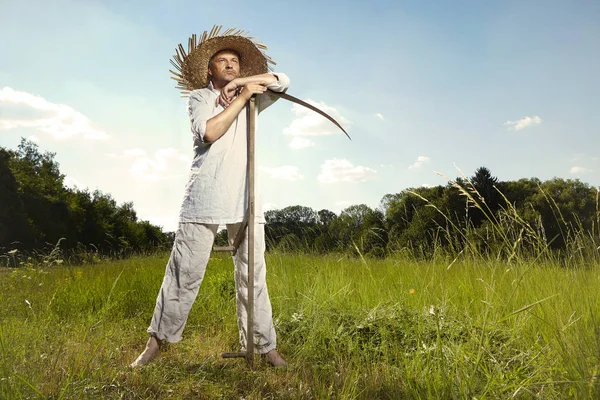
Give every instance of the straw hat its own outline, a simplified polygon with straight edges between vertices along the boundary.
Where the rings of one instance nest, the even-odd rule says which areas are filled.
[[[265,45],[255,42],[253,37],[247,36],[246,32],[232,28],[219,35],[222,26],[214,25],[210,32],[206,31],[200,36],[199,43],[195,34],[188,39],[188,51],[187,55],[181,43],[176,50],[176,54],[170,62],[178,71],[168,70],[173,74],[172,79],[177,81],[177,88],[181,90],[184,96],[193,90],[207,87],[209,82],[207,71],[210,58],[219,51],[227,49],[233,50],[240,55],[240,77],[252,76],[267,73],[271,69],[269,64],[276,64],[264,52],[268,49]]]

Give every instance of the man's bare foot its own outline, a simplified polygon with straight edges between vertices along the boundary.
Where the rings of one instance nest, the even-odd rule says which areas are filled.
[[[148,341],[145,349],[138,357],[134,362],[130,364],[130,368],[135,368],[149,363],[155,359],[160,353],[160,342],[155,336],[151,336]]]
[[[285,367],[288,365],[286,361],[280,356],[276,349],[273,349],[266,354],[266,358],[270,365],[274,367]]]

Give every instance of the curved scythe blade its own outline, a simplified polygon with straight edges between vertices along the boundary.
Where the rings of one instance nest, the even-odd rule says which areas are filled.
[[[286,93],[281,92],[277,92],[267,89],[268,92],[275,95],[287,100],[298,104],[308,108],[311,110],[316,112],[323,116],[332,122],[343,131],[350,140],[351,140],[350,136],[342,126],[332,117],[323,111],[295,97]]]

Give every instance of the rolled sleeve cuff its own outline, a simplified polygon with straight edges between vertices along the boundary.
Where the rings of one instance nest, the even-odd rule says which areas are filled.
[[[190,93],[188,101],[188,112],[190,121],[190,125],[195,141],[205,142],[204,139],[208,117],[208,104],[205,98],[198,92],[196,91]]]
[[[276,92],[282,92],[288,89],[290,84],[290,80],[289,80],[288,76],[283,73],[273,72],[273,74],[277,79],[277,81],[272,84],[268,85],[267,88],[272,90]]]
[[[191,128],[193,135],[194,141],[196,141],[205,142],[204,138],[206,130],[206,126],[207,122],[206,120],[200,120],[196,121],[191,121]]]

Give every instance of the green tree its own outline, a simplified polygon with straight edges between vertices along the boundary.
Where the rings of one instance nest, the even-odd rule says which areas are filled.
[[[32,234],[22,202],[19,195],[17,182],[9,166],[10,160],[16,155],[0,147],[0,248],[6,248],[15,246],[23,248],[31,248]]]
[[[331,223],[337,216],[334,212],[331,211],[326,209],[321,209],[323,210],[318,211],[318,221],[319,225],[325,229],[327,229]]]
[[[9,166],[17,182],[19,195],[32,230],[32,244],[36,247],[42,247],[48,244],[56,244],[59,239],[67,237],[69,233],[69,211],[67,201],[67,192],[63,185],[64,176],[60,173],[58,164],[54,159],[55,153],[40,153],[37,145],[33,142],[22,139],[15,154],[9,161]]]
[[[270,210],[265,213],[266,224],[265,233],[268,248],[275,246],[288,235],[292,235],[287,240],[288,242],[297,241],[293,246],[294,248],[303,247],[306,251],[313,248],[315,239],[318,235],[319,229],[318,225],[319,217],[317,213],[311,208],[298,205],[290,206],[280,210]]]
[[[494,216],[499,207],[500,196],[495,187],[498,183],[498,179],[491,174],[490,170],[485,167],[480,167],[475,171],[475,175],[471,177],[470,181],[477,193],[473,193],[473,197],[476,203],[470,209],[469,214],[474,226],[480,226],[483,220],[494,220]]]
[[[330,252],[335,250],[336,244],[334,239],[330,231],[330,227],[332,223],[337,217],[335,213],[327,209],[323,209],[318,212],[318,225],[319,231],[318,235],[315,239],[314,244],[314,248],[317,252],[321,253],[325,253]]]
[[[132,203],[117,204],[111,196],[98,191],[93,192],[70,189],[64,186],[64,175],[60,173],[59,166],[54,158],[56,154],[48,152],[41,153],[36,143],[22,139],[16,151],[10,151],[0,147],[0,246],[7,247],[11,242],[19,241],[23,250],[41,249],[48,245],[53,246],[60,241],[62,249],[68,249],[92,247],[106,254],[122,255],[159,248],[168,242],[168,237],[158,228],[145,221],[138,221],[137,216]]]
[[[330,231],[333,238],[338,244],[338,248],[345,250],[352,250],[357,249],[362,254],[367,254],[377,256],[384,256],[387,244],[388,236],[385,227],[384,214],[379,210],[374,210],[364,204],[350,206],[343,210],[337,218],[332,222]]]

